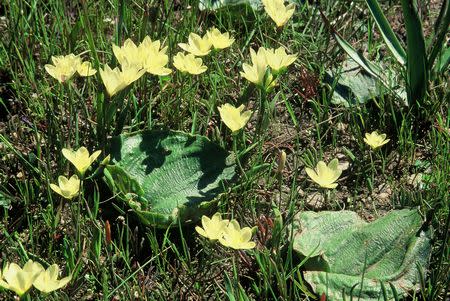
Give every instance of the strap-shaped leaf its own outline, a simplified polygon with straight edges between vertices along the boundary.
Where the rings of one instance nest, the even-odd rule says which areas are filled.
[[[420,104],[427,91],[428,81],[428,68],[425,44],[422,28],[422,26],[417,9],[417,0],[401,0],[402,8],[406,27],[407,39],[407,81],[408,101],[410,106]]]
[[[431,46],[431,50],[428,59],[428,64],[431,69],[439,53],[442,49],[445,42],[445,38],[448,33],[448,30],[450,22],[450,0],[444,0],[441,7],[440,12],[435,24],[435,34]],[[436,68],[441,72],[442,72],[446,69]],[[442,62],[442,55],[441,57],[441,64]]]
[[[379,4],[377,0],[366,0],[366,2],[372,15],[373,16],[385,42],[389,49],[400,64],[403,65],[406,63],[406,53],[396,36],[381,9]]]

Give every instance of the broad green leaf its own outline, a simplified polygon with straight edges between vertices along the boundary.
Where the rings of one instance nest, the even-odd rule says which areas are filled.
[[[175,131],[145,131],[135,134],[118,136],[112,139],[110,152],[113,165],[107,166],[105,174],[108,186],[126,202],[140,218],[144,224],[162,227],[167,227],[179,221],[197,220],[214,202],[219,193],[224,191],[225,182],[232,180],[235,175],[235,169],[234,156],[202,136],[197,136]]]
[[[381,87],[382,84],[377,79],[366,72],[357,64],[353,60],[349,59],[342,64],[342,68],[340,70],[328,71],[326,73],[325,81],[334,87],[331,102],[334,104],[340,104],[348,107],[359,104],[362,104],[373,98],[382,95],[383,91]]]
[[[426,93],[428,84],[428,74],[429,72],[427,63],[427,59],[424,36],[423,35],[422,26],[417,9],[417,0],[401,0],[403,15],[405,21],[407,37],[407,83],[408,99],[409,105],[420,106]]]
[[[302,258],[310,256],[304,266],[306,270],[304,274],[306,280],[312,287],[317,294],[327,293],[327,301],[350,299],[351,291],[354,299],[360,296],[362,301],[375,301],[382,297],[383,292],[381,282],[387,287],[386,283],[392,284],[398,294],[404,296],[411,291],[419,289],[420,283],[418,265],[426,272],[431,251],[430,238],[430,233],[422,231],[422,219],[417,210],[404,209],[393,211],[373,222],[369,223],[365,222],[354,212],[349,211],[331,212],[301,212],[294,219],[293,228],[293,248]],[[392,289],[386,289],[387,296],[390,301],[394,294]]]
[[[373,16],[387,46],[397,60],[401,65],[404,65],[406,61],[406,55],[405,51],[397,38],[385,16],[383,13],[377,0],[366,0],[366,2],[372,15]]]

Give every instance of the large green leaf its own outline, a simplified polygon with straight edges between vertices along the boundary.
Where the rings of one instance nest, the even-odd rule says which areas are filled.
[[[417,210],[404,209],[393,211],[381,218],[371,223],[366,223],[355,213],[350,211],[330,212],[301,212],[295,217],[293,225],[293,249],[303,257],[309,257],[306,263],[304,277],[318,295],[326,292],[329,301],[336,300],[350,299],[350,295],[364,301],[380,300],[382,292],[381,283],[385,285],[389,299],[393,299],[393,292],[386,283],[392,284],[398,294],[404,296],[410,291],[419,289],[419,279],[418,265],[426,271],[431,250],[429,232],[421,231],[422,219]]]
[[[341,104],[347,107],[359,104],[362,104],[375,97],[381,96],[383,92],[381,88],[382,83],[375,77],[364,71],[357,63],[350,59],[344,62],[339,70],[328,71],[326,72],[325,81],[333,87],[333,94],[331,100],[332,104]]]
[[[234,156],[202,136],[196,136],[174,131],[145,131],[135,134],[118,136],[112,139],[110,152],[113,165],[108,165],[105,171],[106,181],[112,190],[132,208],[146,225],[165,227],[172,225],[179,220],[183,222],[198,219],[210,206],[219,194],[224,191],[225,182],[233,180],[235,173]]]

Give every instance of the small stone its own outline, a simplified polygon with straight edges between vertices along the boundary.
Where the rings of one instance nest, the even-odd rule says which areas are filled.
[[[316,193],[312,193],[307,196],[306,201],[307,206],[313,209],[322,209],[325,205],[325,201],[324,197],[321,193],[315,192]]]

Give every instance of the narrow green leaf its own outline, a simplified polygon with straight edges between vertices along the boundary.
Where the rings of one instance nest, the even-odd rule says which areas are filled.
[[[428,63],[430,68],[432,67],[439,53],[442,49],[443,45],[445,45],[446,41],[445,37],[447,35],[450,22],[450,0],[444,0],[441,7],[439,16],[435,24],[435,34],[431,46],[431,50],[428,59]],[[438,70],[441,72],[445,70],[439,68]]]
[[[373,16],[378,27],[379,28],[383,38],[389,49],[400,64],[405,65],[406,61],[406,53],[396,36],[381,9],[377,0],[366,0],[366,2],[372,15]]]
[[[333,32],[332,34],[338,43],[349,56],[356,62],[367,72],[373,76],[374,76],[382,80],[382,72],[381,68],[380,68],[373,63],[366,59],[363,55],[358,52],[344,39],[339,35],[337,33]]]
[[[422,28],[422,26],[417,9],[417,0],[401,0],[407,35],[407,81],[408,101],[410,105],[420,105],[421,102],[426,93],[428,80],[428,69],[425,44]]]
[[[450,63],[450,47],[449,47],[445,49],[440,57],[438,62],[435,67],[435,72],[442,73],[446,72],[445,71],[448,67]]]

